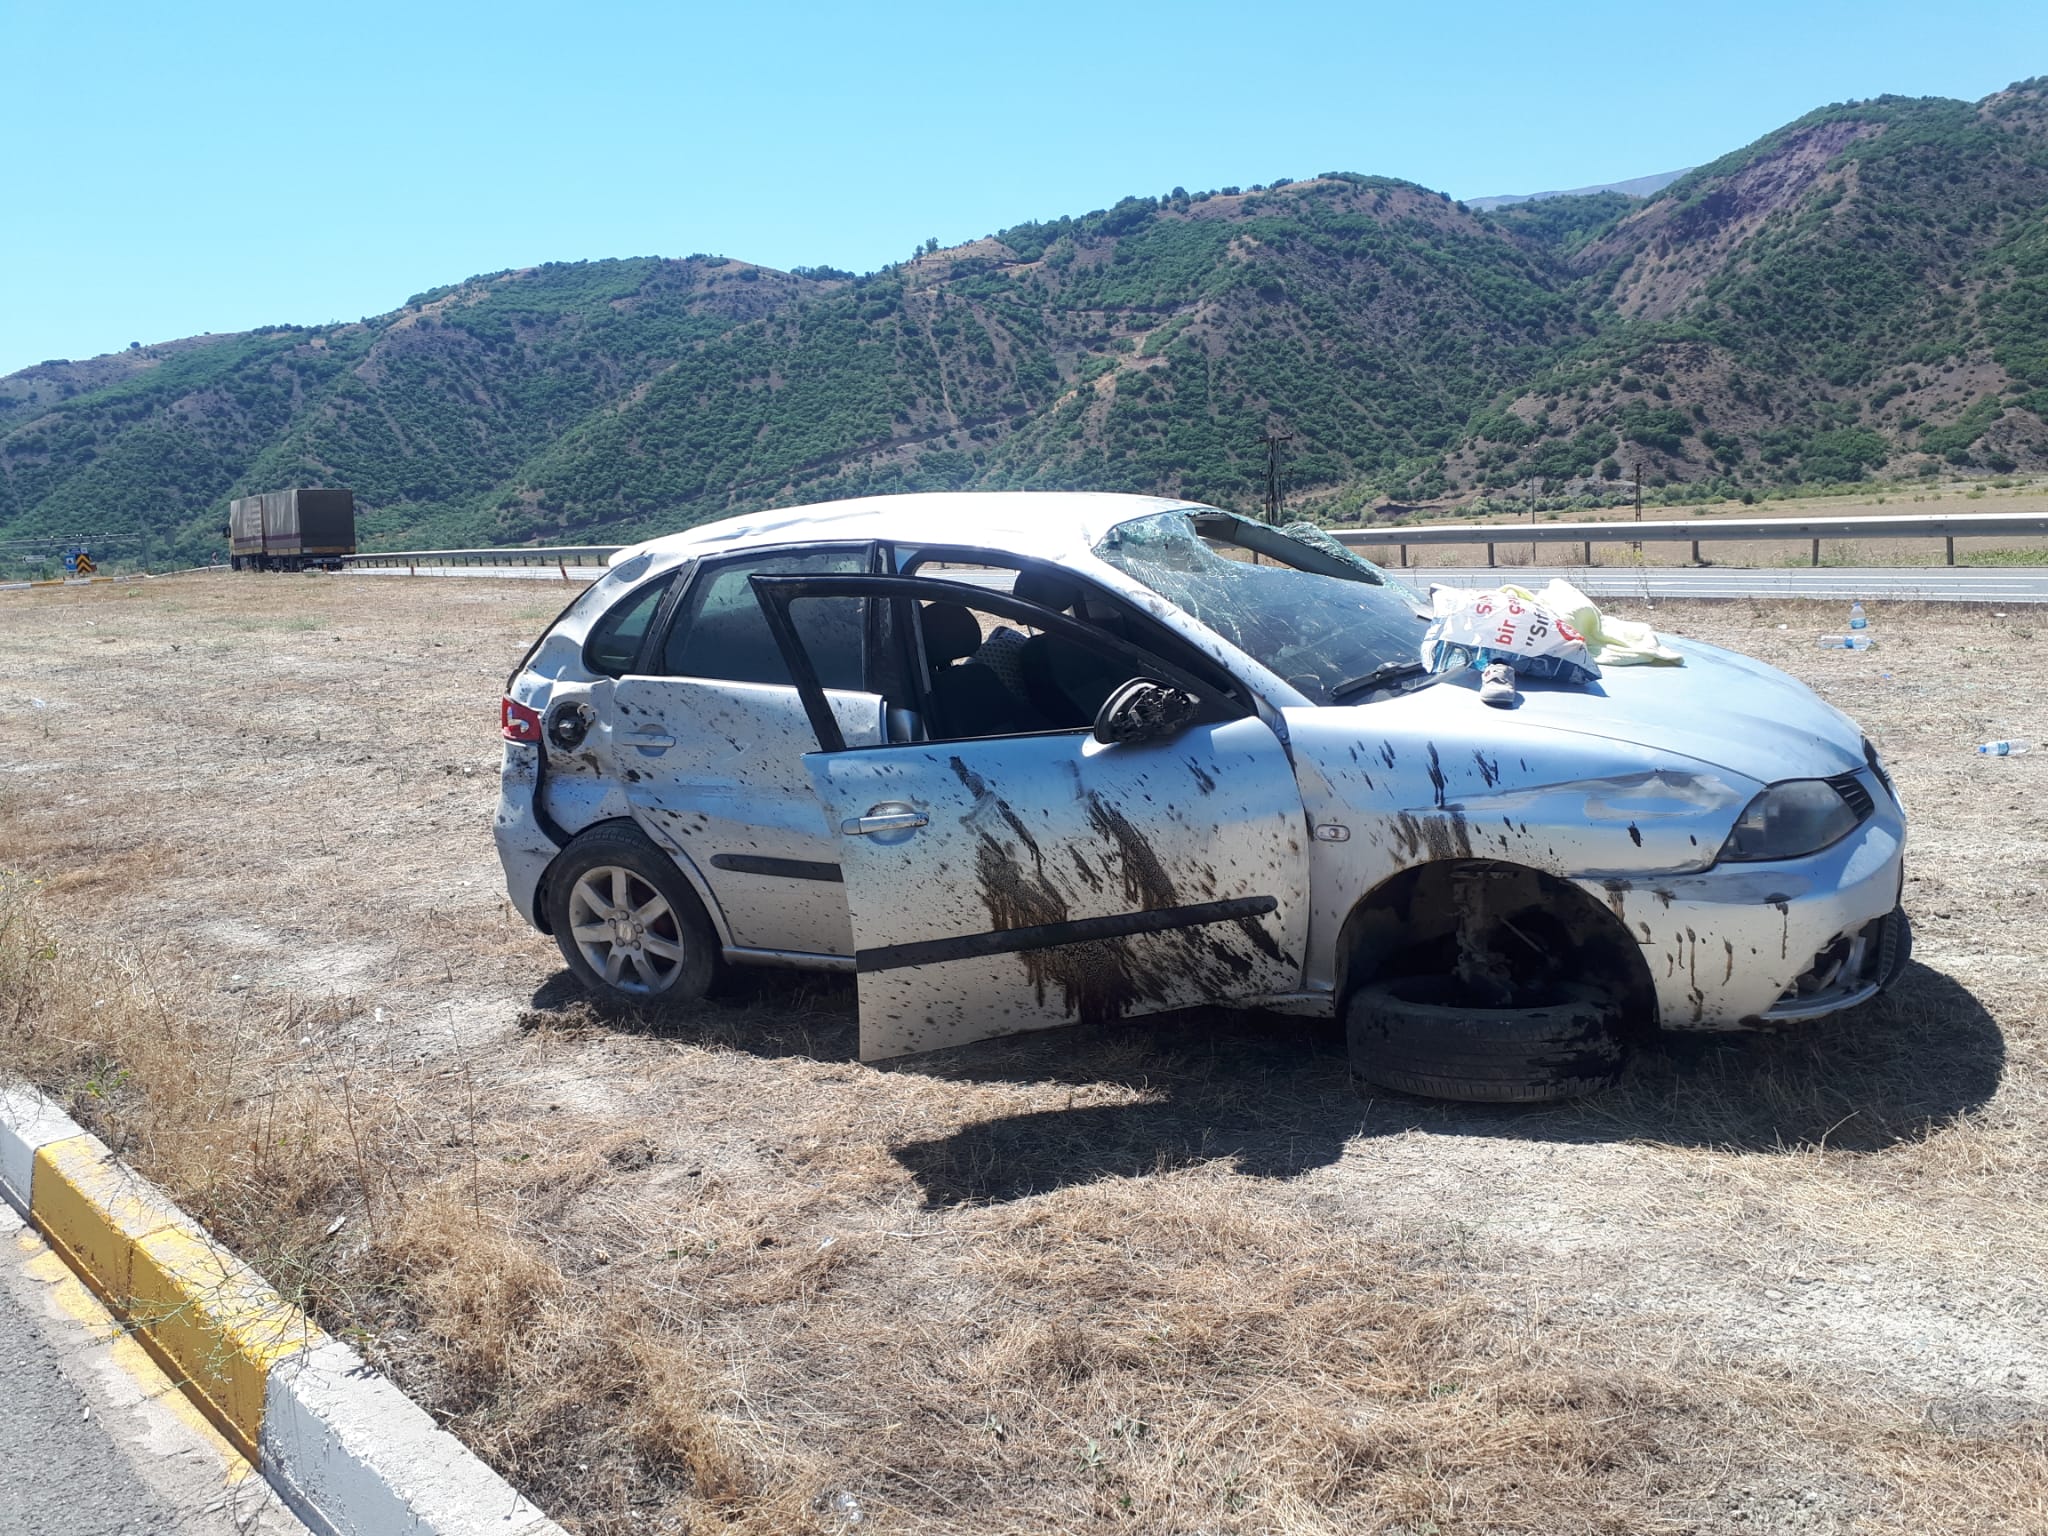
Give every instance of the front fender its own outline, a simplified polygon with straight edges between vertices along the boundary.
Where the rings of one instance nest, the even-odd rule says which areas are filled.
[[[1425,691],[1456,695],[1427,716],[1407,714],[1384,703],[1350,708],[1306,708],[1289,711],[1289,742],[1312,836],[1309,986],[1334,986],[1337,934],[1355,902],[1406,868],[1443,859],[1482,859],[1514,864],[1565,880],[1635,879],[1706,870],[1760,784],[1737,773],[1654,748],[1519,723],[1480,703],[1471,691],[1445,682]]]

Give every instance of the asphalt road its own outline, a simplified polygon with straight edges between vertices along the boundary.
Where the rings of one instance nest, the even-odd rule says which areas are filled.
[[[76,1280],[49,1281],[51,1257],[40,1241],[25,1235],[19,1216],[0,1201],[0,1435],[0,1536],[225,1536],[229,1533],[308,1536],[304,1527],[282,1510],[259,1479],[231,1489],[225,1479],[240,1464],[214,1435],[195,1429],[170,1384],[132,1343],[109,1347],[110,1323]]]
[[[1974,568],[1922,567],[1835,568],[1544,567],[1503,566],[1492,568],[1411,568],[1395,572],[1415,583],[1481,587],[1507,582],[1542,585],[1554,576],[1564,577],[1592,597],[1705,598],[1782,597],[1848,601],[1852,598],[1999,603],[2048,603],[2048,568]],[[535,579],[563,585],[562,572],[550,566],[487,566],[418,567],[417,576]],[[568,566],[570,584],[594,580],[602,568]],[[352,567],[352,575],[409,575],[405,568]]]
[[[1411,568],[1395,572],[1421,586],[1431,582],[1479,588],[1506,582],[1527,586],[1562,577],[1593,597],[1733,598],[1760,597],[1893,600],[2022,603],[2048,602],[2048,567],[1969,568],[1925,567],[1832,568],[1532,567]]]
[[[177,1516],[127,1465],[76,1383],[62,1369],[57,1354],[12,1289],[0,1289],[0,1379],[5,1382],[6,1432],[0,1439],[0,1533],[34,1536],[57,1532],[152,1533],[176,1529]]]

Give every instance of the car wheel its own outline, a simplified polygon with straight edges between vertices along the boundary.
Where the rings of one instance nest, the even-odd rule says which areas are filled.
[[[623,828],[600,828],[579,837],[564,851],[549,878],[547,901],[549,923],[571,972],[591,991],[642,1006],[667,1006],[701,999],[716,978],[720,945],[699,899],[673,861],[644,837]]]
[[[1580,1096],[1613,1085],[1624,1064],[1625,1046],[1614,1001],[1594,988],[1567,983],[1536,1007],[1487,1008],[1461,1000],[1457,981],[1443,975],[1380,980],[1357,987],[1348,1002],[1346,1017],[1350,1061],[1355,1081],[1427,1097],[1477,1102],[1547,1102]]]

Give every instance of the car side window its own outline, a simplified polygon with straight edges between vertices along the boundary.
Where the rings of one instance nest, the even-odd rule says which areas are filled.
[[[1092,640],[982,607],[961,593],[914,601],[927,712],[928,739],[935,741],[997,737],[1087,729],[1107,700],[1131,679],[1191,670],[1148,655],[1142,641],[1088,624],[1100,637]],[[1208,724],[1233,718],[1240,710],[1219,692],[1202,687],[1194,718]],[[1110,640],[1130,646],[1141,654],[1131,655]]]
[[[1085,669],[1094,658],[1062,636],[1049,636],[1025,621],[1008,618],[967,602],[944,599],[914,602],[928,713],[925,721],[931,740],[946,740],[1027,734],[1083,728],[1094,718],[1085,695],[1069,696],[1060,674],[1063,664],[1076,663]]]
[[[584,645],[584,659],[587,667],[595,673],[616,678],[630,671],[652,618],[669,583],[666,578],[649,583],[616,604],[593,627]]]
[[[1251,707],[1241,684],[1213,661],[1120,598],[1076,576],[1032,562],[1007,563],[970,550],[929,547],[911,552],[904,563],[904,573],[966,584],[1008,594],[1067,615],[1169,661],[1249,712]],[[1041,649],[1063,649],[1056,640]]]
[[[807,660],[823,675],[832,662],[809,637],[822,627],[805,610],[868,596],[877,607],[878,629],[898,653],[890,681],[886,663],[869,670],[890,712],[890,742],[963,740],[1087,730],[1109,699],[1134,678],[1158,679],[1188,694],[1194,707],[1188,723],[1221,723],[1251,712],[1224,687],[1208,680],[1209,667],[1191,668],[1116,630],[1114,613],[1104,624],[1065,611],[1074,598],[1065,585],[1046,582],[1042,603],[1014,594],[997,595],[980,583],[875,574],[835,583],[836,591],[771,589],[770,601],[784,613]],[[804,700],[823,751],[844,751],[843,736],[814,694]]]
[[[680,606],[664,646],[661,669],[665,675],[793,686],[793,682],[748,580],[753,575],[861,574],[868,568],[868,550],[864,547],[740,558],[703,570]],[[844,596],[804,604],[796,624],[818,671],[821,684],[828,689],[859,690],[863,687],[864,599]]]

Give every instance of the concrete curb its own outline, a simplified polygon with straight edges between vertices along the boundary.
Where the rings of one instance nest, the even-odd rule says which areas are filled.
[[[320,1536],[563,1536],[560,1529],[345,1345],[333,1340],[52,1103],[32,1087],[0,1082],[0,1192],[103,1300],[193,1402],[257,1467],[295,1515]]]

